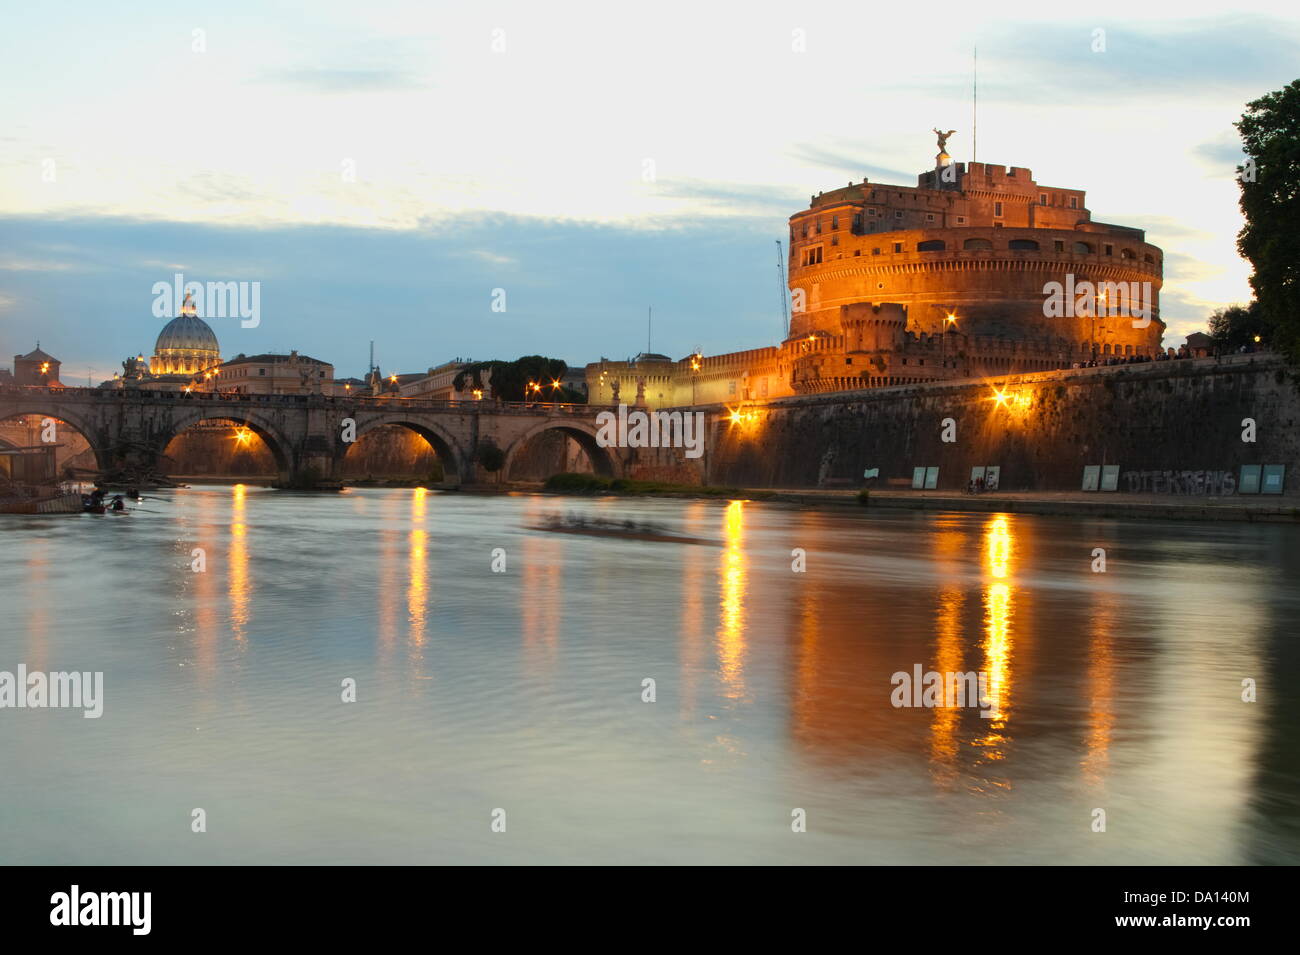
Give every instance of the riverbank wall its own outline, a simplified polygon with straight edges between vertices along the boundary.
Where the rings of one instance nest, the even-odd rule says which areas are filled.
[[[756,488],[860,488],[869,468],[879,472],[868,484],[893,490],[910,486],[920,467],[932,490],[964,490],[975,468],[997,467],[998,488],[1011,491],[1061,491],[1082,489],[1086,467],[1106,468],[1116,491],[1186,497],[1225,497],[1246,492],[1252,466],[1286,468],[1279,491],[1300,494],[1300,396],[1296,371],[1276,355],[1252,354],[1218,359],[1188,360],[1010,375],[976,380],[794,398],[705,408],[709,426],[705,454],[695,461],[685,459],[680,449],[638,452],[628,477]]]

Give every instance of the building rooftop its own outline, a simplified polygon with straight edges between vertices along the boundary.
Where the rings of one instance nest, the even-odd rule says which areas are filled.
[[[268,364],[287,363],[295,360],[302,363],[322,365],[329,365],[330,363],[294,352],[290,354],[265,353],[249,356],[242,353],[223,363],[222,367],[244,364]]]

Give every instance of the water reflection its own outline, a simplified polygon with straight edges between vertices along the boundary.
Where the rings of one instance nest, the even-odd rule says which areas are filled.
[[[193,656],[199,679],[210,680],[215,676],[219,648],[222,642],[221,621],[218,605],[220,591],[218,575],[206,572],[193,573],[194,548],[188,546],[184,552],[186,561],[182,572],[187,584],[195,589],[193,641],[195,641]],[[218,500],[215,496],[205,495],[197,503],[198,519],[194,523],[205,530],[219,526]],[[176,517],[181,540],[193,537],[191,523],[187,532],[186,515],[182,511]]]
[[[1292,623],[1300,614],[1300,550],[1293,527],[1105,523],[1004,515],[800,511],[759,502],[571,500],[561,510],[669,524],[714,542],[695,546],[531,531],[555,498],[426,494],[382,488],[317,499],[241,488],[198,488],[174,494],[176,511],[5,530],[0,577],[16,626],[0,629],[0,652],[17,663],[107,669],[108,718],[95,728],[122,734],[111,746],[76,719],[26,719],[21,733],[0,734],[0,765],[25,768],[2,778],[7,860],[211,863],[185,835],[160,838],[152,821],[174,810],[176,773],[220,802],[242,799],[240,822],[217,847],[223,861],[427,861],[428,844],[392,836],[432,826],[442,859],[482,860],[481,794],[521,792],[539,826],[522,826],[509,847],[518,861],[603,862],[1204,863],[1299,862],[1295,750],[1300,667]],[[976,706],[892,707],[890,674],[917,665],[943,673],[985,671],[998,720],[982,719]],[[69,810],[48,800],[71,764],[103,782],[98,830],[68,849]],[[330,691],[344,672],[376,691],[338,720]],[[1086,808],[1103,805],[1125,824],[1106,838],[1088,838]],[[190,573],[187,537],[213,537],[209,576]],[[1099,542],[1125,562],[1123,573],[1089,574],[1086,556]],[[807,838],[781,839],[791,806],[816,807]],[[141,567],[156,557],[159,571],[133,575],[129,607],[116,610],[124,560]],[[310,811],[285,828],[283,806],[314,792]],[[487,570],[497,541],[510,553],[506,575]],[[1260,704],[1240,702],[1242,678],[1259,679]],[[657,678],[658,703],[639,703],[638,681]],[[791,547],[808,549],[807,573],[791,573]],[[229,666],[247,642],[259,666]],[[302,717],[327,706],[327,729]],[[367,773],[338,775],[337,765],[367,765]],[[424,681],[436,656],[438,684]]]
[[[248,526],[246,522],[247,488],[242,484],[237,484],[231,490],[230,546],[228,579],[231,632],[237,643],[242,645],[246,643],[252,596],[252,583],[249,567]]]
[[[963,618],[965,591],[961,584],[961,563],[967,535],[954,527],[940,527],[933,536],[933,555],[938,579],[943,582],[939,592],[935,626],[934,670],[944,674],[964,671]],[[931,728],[931,755],[935,779],[951,785],[957,778],[956,762],[959,751],[958,733],[962,717],[962,708],[946,698],[943,704],[935,708]]]
[[[555,665],[560,641],[562,616],[563,584],[562,565],[564,543],[555,536],[539,536],[524,537],[521,556],[521,588],[519,600],[522,638],[526,667],[534,675],[549,674]]]
[[[717,636],[719,674],[726,696],[732,699],[742,698],[745,694],[744,668],[746,647],[745,628],[746,566],[747,561],[744,538],[744,502],[737,500],[729,503],[724,514],[723,526],[724,550],[720,560],[720,609]]]
[[[427,502],[426,498],[427,492],[425,488],[415,488],[411,505],[411,518],[412,528],[409,533],[409,541],[407,605],[409,630],[408,639],[413,661],[421,658],[425,637],[428,596],[428,561],[426,549],[427,533],[424,529]]]
[[[1115,662],[1113,629],[1117,624],[1110,594],[1099,592],[1094,598],[1091,615],[1088,655],[1088,705],[1086,749],[1082,763],[1083,776],[1092,787],[1104,786],[1109,764],[1112,735],[1115,720]]]
[[[1008,739],[1004,733],[1010,717],[1012,648],[1011,625],[1013,610],[1011,575],[1013,544],[1010,520],[1006,515],[996,515],[989,520],[985,529],[985,571],[989,579],[984,586],[985,633],[982,649],[984,654],[983,671],[986,677],[986,704],[992,715],[987,717],[988,729],[975,744],[985,748],[983,758],[990,760],[1005,759]]]

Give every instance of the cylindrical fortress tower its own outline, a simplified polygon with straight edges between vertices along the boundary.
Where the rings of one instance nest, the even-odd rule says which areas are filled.
[[[863,182],[813,197],[809,209],[790,217],[790,285],[794,310],[788,342],[824,336],[844,337],[846,350],[877,351],[880,345],[853,338],[844,307],[867,303],[898,303],[908,311],[902,351],[919,342],[940,342],[945,350],[921,378],[955,377],[983,373],[986,364],[1001,370],[1054,366],[1097,357],[1152,355],[1159,349],[1164,327],[1158,316],[1163,254],[1138,229],[1092,222],[1081,191],[1037,185],[1028,169],[972,163],[947,165],[921,175],[915,188]],[[1021,359],[1007,364],[1008,344]]]

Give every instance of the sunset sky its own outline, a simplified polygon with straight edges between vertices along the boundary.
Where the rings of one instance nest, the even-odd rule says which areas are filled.
[[[384,372],[415,372],[455,357],[508,358],[539,351],[577,364],[645,349],[647,306],[655,307],[653,349],[678,357],[697,347],[713,353],[773,344],[781,335],[774,241],[811,194],[864,178],[909,185],[934,159],[933,127],[958,130],[948,149],[959,162],[971,159],[971,48],[979,45],[979,160],[1030,167],[1040,184],[1085,189],[1094,218],[1143,228],[1167,254],[1162,310],[1175,345],[1219,305],[1248,300],[1248,266],[1235,255],[1237,138],[1232,126],[1246,102],[1297,79],[1300,18],[1275,4],[1191,2],[1154,6],[1101,2],[1079,7],[961,4],[654,3],[314,4],[250,3],[32,4],[7,8],[0,36],[0,78],[5,88],[0,172],[0,364],[40,343],[63,362],[65,383],[107,378],[127,355],[149,354],[161,324],[151,313],[153,283],[172,279],[261,281],[263,318],[257,329],[213,319],[224,355],[295,349],[336,364],[339,375],[362,375],[371,338]],[[506,289],[507,312],[490,311],[492,289]],[[1105,51],[1093,52],[1095,30],[1105,30]]]

